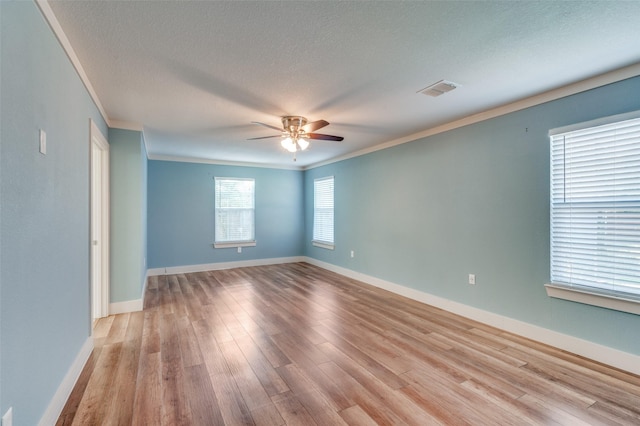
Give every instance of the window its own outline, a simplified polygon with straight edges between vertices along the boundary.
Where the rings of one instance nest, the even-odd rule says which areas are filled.
[[[215,177],[215,240],[214,247],[219,248],[226,247],[255,246],[255,232],[254,221],[255,217],[254,188],[255,184],[253,179],[233,178],[221,178]]]
[[[640,114],[634,114],[633,119],[628,116],[612,118],[570,130],[551,132],[551,281],[560,288],[567,287],[590,294],[626,299],[640,302],[640,118]]]
[[[329,249],[334,249],[334,176],[314,180],[314,211],[313,234],[313,238],[312,245]]]

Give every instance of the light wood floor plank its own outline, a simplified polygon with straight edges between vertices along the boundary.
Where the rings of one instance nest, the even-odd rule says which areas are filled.
[[[140,365],[136,385],[136,391],[133,409],[132,424],[137,425],[147,424],[162,425],[162,365],[160,351],[141,355]]]
[[[171,425],[180,425],[191,424],[191,417],[192,413],[188,404],[189,395],[186,395],[185,374],[181,359],[178,357],[169,357],[165,358],[161,357],[162,361],[162,424]]]
[[[368,416],[360,406],[356,405],[345,409],[340,412],[340,415],[347,424],[354,426],[376,426],[377,424],[372,418]]]
[[[113,387],[113,396],[105,414],[106,418],[114,419],[113,424],[131,424],[135,394],[135,386],[139,364],[141,339],[140,338],[142,324],[140,322],[140,327],[136,327],[136,330],[138,338],[125,341],[122,345],[121,350],[121,354],[113,382],[119,384]]]
[[[640,377],[449,313],[304,263],[298,263],[149,277],[142,312],[118,315],[98,320],[94,330],[94,349],[56,425],[248,425],[271,426],[294,425],[571,425],[640,425]]]
[[[246,336],[235,340],[238,346],[258,379],[269,396],[271,396],[288,391],[290,389],[282,379],[273,366],[264,355],[260,349],[254,343],[250,336]]]
[[[101,353],[103,347],[96,347],[92,352],[87,361],[84,368],[79,377],[77,383],[63,408],[62,413],[55,426],[67,426],[72,424],[80,403],[85,395],[85,391],[88,385]]]
[[[272,404],[272,401],[259,380],[242,352],[235,342],[229,342],[221,343],[220,348],[229,368],[231,376],[234,380],[241,394],[248,409],[253,410],[259,407]]]
[[[190,317],[181,317],[176,319],[176,324],[179,344],[182,361],[184,367],[191,367],[197,365],[203,364],[203,359],[199,344],[193,329],[192,321]]]
[[[255,422],[256,426],[277,426],[286,425],[285,421],[280,414],[274,403],[273,405],[267,405],[259,407],[251,411],[251,415]]]
[[[185,368],[185,388],[186,393],[189,397],[189,407],[191,411],[192,420],[194,425],[219,425],[224,424],[224,422],[219,405],[205,365],[201,364],[190,366]]]
[[[101,351],[100,356],[86,386],[86,388],[73,421],[73,425],[97,424],[105,418],[105,414],[111,402],[112,393],[115,389],[114,380],[115,376],[114,373],[117,369],[120,356],[122,343],[113,343],[103,347]]]
[[[291,392],[285,392],[287,393],[277,395],[272,398],[279,412],[287,425],[298,426],[311,426],[315,425],[322,426],[315,422],[311,415]]]

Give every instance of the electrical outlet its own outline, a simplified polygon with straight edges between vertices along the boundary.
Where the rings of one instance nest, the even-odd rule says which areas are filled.
[[[2,420],[1,425],[4,426],[12,426],[12,407],[10,407],[7,411],[2,417]]]
[[[355,256],[354,250],[351,250],[350,253],[350,257],[352,258],[356,257]]]
[[[469,274],[468,277],[468,283],[472,285],[475,285],[476,283],[476,278],[475,274]]]
[[[237,247],[237,253],[242,253],[242,247]]]

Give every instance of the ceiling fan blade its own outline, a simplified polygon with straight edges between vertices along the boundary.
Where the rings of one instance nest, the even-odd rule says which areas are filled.
[[[301,127],[306,132],[312,132],[316,130],[320,129],[330,124],[330,123],[324,120],[318,120],[307,124]]]
[[[267,136],[261,137],[249,138],[246,140],[255,140],[271,138],[282,137],[281,135],[275,135],[273,136]]]
[[[308,139],[322,140],[337,141],[341,141],[344,139],[343,137],[330,135],[315,133],[307,133],[305,137]]]
[[[273,129],[278,131],[283,132],[283,130],[281,127],[277,127],[260,122],[259,122],[254,121],[250,123],[256,124]]]

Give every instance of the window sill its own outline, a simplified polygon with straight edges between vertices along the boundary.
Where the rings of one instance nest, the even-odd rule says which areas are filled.
[[[330,243],[323,242],[317,241],[312,241],[312,245],[318,247],[330,250],[334,250],[334,244]]]
[[[252,247],[256,246],[256,241],[246,241],[242,242],[234,242],[214,243],[213,246],[215,248],[227,248],[248,247]]]
[[[633,295],[623,294],[610,291],[594,289],[586,287],[569,286],[561,284],[551,283],[545,285],[547,295],[551,297],[615,310],[640,315],[640,298]]]

